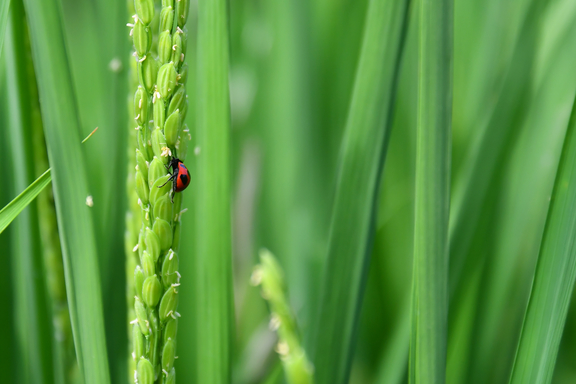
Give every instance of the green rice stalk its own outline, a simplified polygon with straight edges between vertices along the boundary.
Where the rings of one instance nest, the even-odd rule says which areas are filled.
[[[128,138],[127,175],[126,188],[128,196],[128,209],[126,213],[125,224],[125,240],[124,238],[126,261],[125,267],[126,277],[126,290],[127,314],[128,322],[135,318],[134,305],[134,271],[139,262],[137,253],[133,251],[134,245],[138,243],[138,236],[140,228],[140,209],[138,203],[138,196],[136,195],[133,171],[136,168],[137,158],[134,154],[136,150],[136,144],[137,138],[136,131],[133,126],[134,114],[132,95],[127,98],[128,114]],[[128,90],[136,89],[138,85],[137,68],[137,62],[134,60],[130,60],[128,80],[129,84]],[[133,373],[137,368],[135,359],[130,356],[128,360],[128,370],[129,382],[133,381]],[[134,350],[132,334],[132,325],[128,323],[128,340],[129,350]],[[133,0],[128,0],[128,14],[131,15],[135,13]]]
[[[321,384],[343,384],[349,381],[353,352],[355,348],[359,314],[366,284],[367,272],[373,243],[375,214],[382,169],[386,156],[400,60],[404,44],[409,1],[385,0],[369,1],[361,49],[340,155],[340,160],[324,275],[320,287],[320,301],[310,350],[315,369],[315,380]]]
[[[133,66],[137,75],[138,84],[133,84],[134,96],[132,101],[134,125],[129,129],[135,132],[132,142],[134,146],[131,166],[136,170],[128,189],[137,193],[131,196],[131,217],[140,217],[138,222],[130,220],[129,224],[133,226],[127,235],[128,266],[133,273],[134,286],[128,287],[134,300],[130,298],[132,322],[132,352],[131,372],[139,383],[175,382],[175,371],[177,322],[180,316],[177,311],[180,281],[178,251],[181,216],[181,194],[172,195],[172,186],[166,167],[173,156],[185,161],[190,136],[189,131],[183,123],[188,108],[185,88],[185,78],[182,74],[186,52],[186,22],[190,0],[163,1],[159,14],[154,12],[154,0],[135,0],[133,22],[129,24],[135,48]],[[152,48],[157,40],[158,59]],[[158,19],[158,35],[152,33]]]
[[[554,370],[576,277],[576,245],[574,238],[576,221],[576,100],[572,108],[572,112],[565,138],[547,217],[534,278],[513,368],[510,384],[547,384],[552,382]]]
[[[73,383],[78,382],[80,373],[76,358],[65,285],[63,261],[58,232],[54,199],[52,188],[48,188],[37,196],[37,201],[41,244],[46,276],[48,292],[51,301],[52,321],[54,327],[55,339],[54,347],[55,353],[55,376],[60,383]],[[35,104],[31,113],[32,123],[32,137],[34,157],[35,174],[41,174],[45,169],[49,168],[49,164],[39,105]],[[39,100],[33,72],[33,68],[29,68],[29,78],[34,84],[30,88],[31,100]]]
[[[260,251],[260,264],[255,267],[251,280],[254,285],[262,285],[262,297],[269,302],[271,313],[270,328],[277,331],[279,339],[276,350],[280,356],[288,384],[313,384],[313,367],[306,354],[299,336],[295,318],[291,310],[287,297],[287,289],[283,272],[277,260],[271,252],[265,249]]]
[[[447,332],[448,297],[448,229],[450,194],[452,74],[452,0],[424,0],[420,3],[419,80],[419,93],[417,135],[414,253],[413,281],[412,323],[409,378],[410,383],[445,383]]]
[[[196,308],[195,312],[196,332],[196,370],[198,383],[227,384],[232,381],[231,365],[234,317],[232,279],[231,225],[230,146],[229,37],[227,2],[223,0],[206,0],[198,3],[197,88],[196,100],[197,122],[196,129],[197,133],[195,203],[195,247],[197,256],[195,266],[195,290]]]

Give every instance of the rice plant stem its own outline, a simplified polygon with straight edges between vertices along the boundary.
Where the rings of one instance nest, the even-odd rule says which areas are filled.
[[[197,262],[196,266],[197,318],[197,343],[199,350],[197,354],[197,382],[202,383],[222,384],[231,382],[231,366],[233,314],[230,202],[230,171],[229,167],[230,139],[230,116],[228,76],[229,60],[228,12],[226,0],[206,0],[198,3],[198,37],[197,140],[200,152],[197,157],[197,192],[195,204],[196,222]]]
[[[452,34],[452,0],[424,0],[420,3],[419,24],[419,87],[417,135],[415,214],[412,320],[411,344],[409,377],[412,384],[445,383],[448,298],[447,294],[448,274],[448,237],[451,135]]]
[[[348,381],[355,342],[358,317],[366,282],[366,272],[372,247],[373,226],[381,173],[387,150],[398,70],[405,38],[406,18],[410,1],[374,0],[369,3],[366,15],[366,26],[343,140],[340,153],[341,157],[331,224],[326,265],[321,285],[320,302],[313,338],[312,353],[316,382],[320,384],[342,384]]]
[[[552,195],[529,302],[525,317],[510,383],[515,384],[546,384],[552,381],[556,359],[576,277],[576,242],[574,238],[576,230],[576,100],[575,100],[562,152]]]

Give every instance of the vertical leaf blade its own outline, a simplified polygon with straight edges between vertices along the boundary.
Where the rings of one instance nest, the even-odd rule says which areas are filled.
[[[510,383],[514,384],[547,383],[551,382],[559,346],[576,277],[576,244],[575,240],[576,228],[576,102],[573,109],[565,139],[552,195],[529,302],[525,317]]]
[[[381,171],[386,153],[397,74],[404,41],[407,13],[409,1],[374,0],[369,3],[361,52],[341,152],[341,160],[329,238],[328,258],[321,290],[320,306],[314,331],[315,339],[312,348],[316,379],[319,384],[346,383],[349,376],[359,312],[366,280],[366,272],[372,245],[374,213]]]
[[[197,355],[197,382],[219,384],[229,383],[231,379],[231,365],[233,318],[230,197],[230,113],[228,80],[229,58],[229,45],[227,11],[227,2],[223,0],[206,0],[198,3],[197,120],[197,140],[200,152],[197,157],[197,190],[195,210],[196,216],[195,234],[196,246],[196,290],[197,310],[196,314],[197,334],[196,342],[199,349]]]
[[[445,383],[448,299],[447,289],[448,279],[448,230],[450,195],[451,112],[452,94],[452,0],[424,0],[420,3],[419,82],[419,96],[417,130],[415,215],[413,288],[412,325],[409,382],[418,383]]]
[[[60,238],[63,252],[67,294],[69,302],[75,345],[80,367],[86,383],[109,383],[109,377],[100,284],[92,219],[85,203],[88,192],[87,176],[80,145],[81,141],[78,126],[79,122],[62,31],[62,22],[59,3],[55,0],[24,0],[30,28],[33,58],[38,84],[42,115],[46,136],[49,159],[51,164]]]

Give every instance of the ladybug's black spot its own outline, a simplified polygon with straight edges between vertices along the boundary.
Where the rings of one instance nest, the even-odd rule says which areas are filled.
[[[181,182],[185,185],[188,183],[188,176],[183,174],[181,174],[180,177]]]

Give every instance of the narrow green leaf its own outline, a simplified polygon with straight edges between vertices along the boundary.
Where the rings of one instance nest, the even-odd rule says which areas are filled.
[[[366,272],[372,247],[373,225],[381,171],[386,154],[397,75],[404,42],[409,1],[377,0],[370,2],[367,12],[366,25],[344,137],[341,149],[341,159],[330,233],[327,263],[321,288],[320,305],[314,331],[313,358],[316,379],[319,384],[340,384],[348,381],[360,306],[366,281]]]
[[[6,30],[8,19],[10,0],[0,0],[0,54],[1,54],[4,41],[4,38]]]
[[[413,281],[412,327],[409,376],[411,383],[445,383],[448,300],[447,290],[448,278],[448,229],[450,193],[451,125],[452,82],[452,44],[453,0],[424,0],[420,2],[419,17],[419,96],[417,130],[415,216]]]
[[[198,35],[197,140],[198,146],[195,212],[196,216],[195,234],[196,246],[196,290],[197,310],[196,314],[197,373],[197,382],[217,384],[231,383],[231,365],[233,320],[232,265],[231,255],[230,178],[230,115],[228,74],[229,62],[229,51],[227,5],[226,0],[206,0],[198,3]]]
[[[510,383],[515,384],[528,384],[532,383],[545,384],[551,382],[559,346],[576,277],[576,109],[575,101],[565,139],[552,195],[529,302],[525,317]]]
[[[49,169],[37,179],[27,188],[7,205],[0,211],[0,233],[2,233],[7,226],[18,216],[23,209],[27,207],[50,182],[52,178],[50,173],[50,169]]]
[[[86,201],[89,195],[86,168],[82,154],[78,115],[63,36],[59,2],[55,0],[25,0],[24,2],[29,23],[33,58],[41,103],[41,109],[53,178],[54,194],[64,262],[66,285],[75,345],[80,367],[85,383],[109,384],[109,377],[99,271],[96,254],[96,244],[92,219]]]

